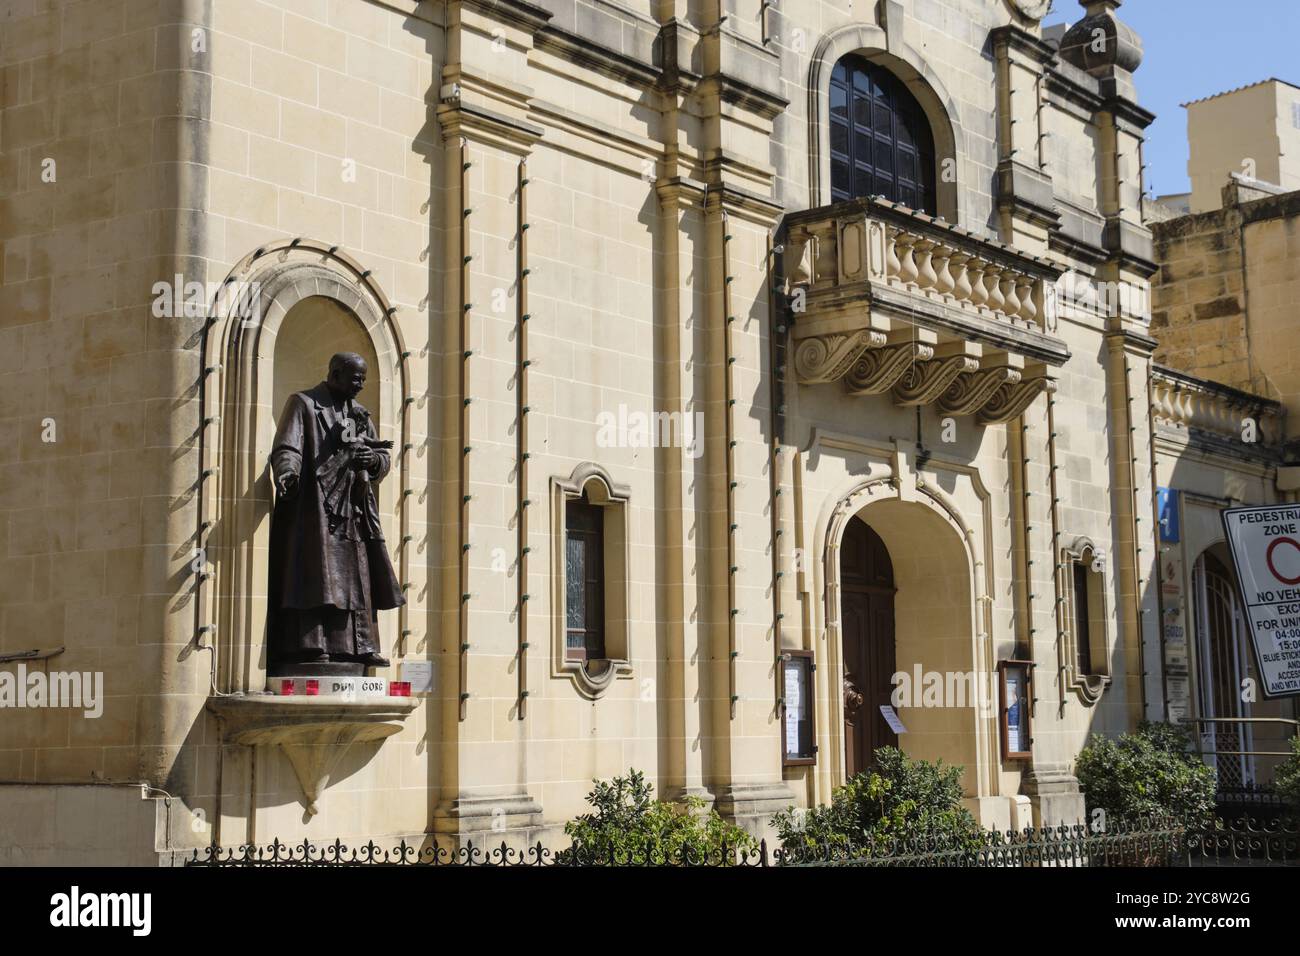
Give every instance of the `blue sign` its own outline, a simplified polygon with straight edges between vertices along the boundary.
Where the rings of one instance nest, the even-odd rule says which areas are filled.
[[[1178,491],[1160,486],[1158,490],[1158,508],[1160,535],[1160,542],[1165,543],[1178,543],[1180,539],[1178,497]]]

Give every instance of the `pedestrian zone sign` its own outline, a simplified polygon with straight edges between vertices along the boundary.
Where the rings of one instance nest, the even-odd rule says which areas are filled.
[[[1226,509],[1221,514],[1245,609],[1263,692],[1270,698],[1300,696],[1300,504]]]

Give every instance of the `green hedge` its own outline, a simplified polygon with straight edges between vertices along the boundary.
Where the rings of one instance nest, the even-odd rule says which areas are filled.
[[[895,747],[886,747],[875,750],[875,768],[857,775],[833,792],[831,804],[804,810],[788,808],[772,820],[787,854],[795,858],[879,856],[918,847],[940,850],[976,849],[983,845],[983,829],[962,805],[961,767],[911,759]]]
[[[1300,807],[1300,736],[1296,736],[1289,741],[1292,754],[1283,761],[1277,768],[1274,775],[1274,787],[1278,794],[1289,803]]]
[[[1095,821],[1095,811],[1103,810],[1108,820],[1129,822],[1156,816],[1173,818],[1191,830],[1207,826],[1214,817],[1216,774],[1192,750],[1187,732],[1173,724],[1143,721],[1135,733],[1125,733],[1112,741],[1096,734],[1076,760],[1076,774],[1084,791],[1090,822]]]
[[[757,851],[758,841],[739,827],[722,819],[715,811],[702,812],[706,802],[692,795],[679,804],[660,801],[653,798],[653,787],[639,770],[629,769],[627,776],[618,776],[607,782],[596,780],[586,799],[594,810],[565,824],[565,831],[572,839],[571,846],[556,856],[557,863],[591,865],[622,864],[708,863],[714,865],[732,865],[739,854]]]

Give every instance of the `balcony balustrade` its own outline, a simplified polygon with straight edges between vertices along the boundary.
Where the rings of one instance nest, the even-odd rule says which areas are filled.
[[[982,424],[1007,422],[1022,413],[1039,393],[1055,390],[1055,370],[1069,357],[1069,350],[1057,336],[1055,283],[1065,269],[1055,263],[883,199],[859,199],[797,213],[787,217],[785,247],[787,283],[793,306],[794,369],[801,385],[842,381],[850,395],[890,394],[898,405],[936,405],[947,415],[975,415]]]

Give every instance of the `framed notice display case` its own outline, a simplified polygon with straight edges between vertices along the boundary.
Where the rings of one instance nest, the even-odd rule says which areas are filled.
[[[1030,759],[1032,738],[1032,662],[1017,660],[1005,660],[998,663],[999,677],[999,712],[1003,759]]]
[[[783,764],[787,766],[815,764],[816,750],[813,717],[813,652],[805,650],[789,650],[783,652],[780,660],[782,700],[783,752]]]

